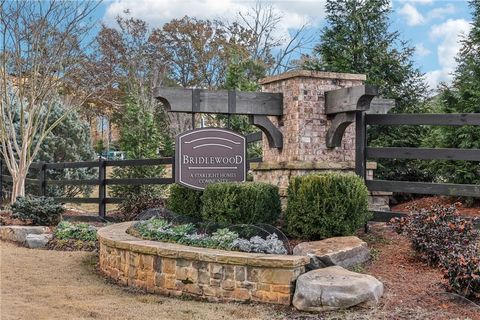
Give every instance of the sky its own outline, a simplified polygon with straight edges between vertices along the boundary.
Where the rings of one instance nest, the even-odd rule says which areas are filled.
[[[450,83],[456,66],[455,58],[461,46],[459,41],[469,33],[471,17],[467,1],[460,0],[452,1],[428,0],[390,0],[393,11],[391,18],[391,31],[396,30],[400,32],[402,40],[408,41],[410,45],[416,48],[414,59],[416,65],[424,74],[430,88],[435,89],[440,82]],[[102,3],[95,15],[108,25],[113,25],[114,18],[128,9],[131,16],[145,20],[153,27],[159,27],[174,18],[180,18],[186,15],[204,19],[232,19],[238,11],[242,11],[254,6],[255,0],[111,0]],[[283,17],[278,32],[286,34],[294,31],[305,23],[309,24],[309,34],[319,39],[320,31],[325,25],[325,0],[271,0],[269,1]]]

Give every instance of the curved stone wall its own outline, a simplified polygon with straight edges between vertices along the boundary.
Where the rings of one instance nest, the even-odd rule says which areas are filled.
[[[290,305],[295,287],[295,282],[298,276],[305,272],[305,267],[309,262],[309,258],[305,256],[279,255],[272,255],[238,252],[186,246],[177,244],[144,240],[129,235],[125,232],[134,222],[127,222],[104,227],[97,232],[100,244],[100,269],[105,275],[121,284],[141,288],[149,292],[173,296],[188,295],[206,299],[210,301],[254,301]]]

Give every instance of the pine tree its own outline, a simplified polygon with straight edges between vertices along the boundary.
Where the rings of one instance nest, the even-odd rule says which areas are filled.
[[[426,111],[425,100],[428,92],[426,84],[422,74],[414,65],[412,57],[414,49],[401,39],[398,31],[389,31],[390,0],[328,0],[326,6],[328,24],[322,31],[320,42],[314,49],[315,58],[306,61],[303,67],[312,70],[367,74],[367,84],[379,85],[380,95],[384,98],[395,99],[396,107],[390,112],[399,113],[417,113]],[[424,127],[391,127],[372,126],[368,132],[369,146],[378,146],[417,147],[426,131]],[[428,178],[415,161],[403,161],[379,160],[379,169],[376,176],[384,179],[407,180],[424,180]]]
[[[472,27],[468,35],[463,41],[463,45],[457,57],[458,65],[454,74],[454,79],[451,87],[445,86],[441,93],[441,111],[447,113],[480,113],[480,0],[473,0],[469,2],[472,11]],[[426,143],[427,146],[449,148],[480,149],[480,128],[477,126],[464,126],[460,127],[439,127],[433,130],[432,133]],[[471,161],[435,161],[431,164],[441,180],[454,183],[467,183],[480,184],[480,163]]]

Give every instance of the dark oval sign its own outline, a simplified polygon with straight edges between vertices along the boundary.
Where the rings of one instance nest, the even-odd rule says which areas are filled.
[[[202,191],[209,183],[237,181],[242,182],[246,180],[246,140],[244,136],[229,130],[218,128],[203,128],[192,130],[179,134],[176,138],[175,178],[176,182],[184,186]]]

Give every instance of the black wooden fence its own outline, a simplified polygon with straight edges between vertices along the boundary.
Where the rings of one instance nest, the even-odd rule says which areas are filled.
[[[376,159],[380,158],[399,159],[444,160],[455,160],[478,161],[480,166],[480,149],[431,148],[408,148],[386,147],[382,148],[368,147],[367,142],[367,125],[383,125],[387,126],[404,125],[462,126],[469,125],[480,126],[480,114],[366,114],[362,113],[357,115],[356,137],[357,141],[356,158],[356,173],[362,176],[366,177],[366,165],[367,159]],[[370,191],[398,192],[420,194],[476,197],[480,197],[480,185],[468,184],[436,183],[415,182],[407,181],[366,180],[366,185]],[[376,211],[374,221],[387,221],[396,216],[400,216],[404,214],[391,212],[380,212]]]
[[[75,197],[63,198],[55,198],[56,202],[67,203],[98,203],[99,208],[98,210],[100,218],[105,218],[106,214],[106,205],[111,204],[120,203],[124,199],[118,198],[107,197],[107,187],[114,185],[167,185],[175,182],[175,161],[174,157],[163,157],[165,158],[130,160],[106,160],[101,158],[97,161],[68,162],[56,163],[32,163],[31,168],[38,170],[37,178],[33,179],[29,178],[26,179],[26,184],[37,186],[39,190],[39,195],[44,196],[47,194],[47,185],[68,186],[98,186],[98,198]],[[136,178],[114,179],[106,178],[107,167],[148,166],[157,166],[159,165],[171,165],[171,177],[151,178]],[[48,179],[47,170],[79,169],[78,168],[98,168],[98,178],[94,179],[58,180]],[[0,157],[0,203],[3,199],[4,182],[12,182],[11,176],[7,175],[3,171],[2,159]],[[247,143],[250,143],[262,140],[262,135],[260,131],[246,136]],[[254,162],[261,162],[262,158],[252,158],[247,160],[247,169]]]

